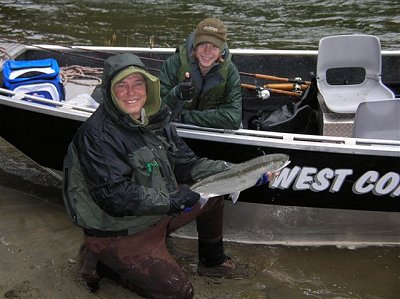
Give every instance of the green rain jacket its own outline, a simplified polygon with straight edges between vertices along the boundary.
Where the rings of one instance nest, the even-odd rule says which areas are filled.
[[[161,87],[161,99],[172,111],[178,100],[176,87],[179,82],[183,81],[185,72],[189,72],[196,91],[196,93],[192,101],[184,106],[180,115],[180,120],[185,123],[206,127],[229,129],[239,129],[242,119],[242,99],[240,75],[237,68],[231,60],[231,55],[227,47],[223,51],[224,62],[217,64],[204,76],[202,76],[197,60],[191,54],[193,46],[193,38],[194,34],[192,33],[184,44],[177,48],[177,52],[166,60],[161,69],[160,75]]]
[[[89,119],[82,125],[74,137],[64,161],[64,185],[63,196],[68,212],[76,224],[95,234],[109,233],[113,236],[140,232],[164,218],[170,207],[169,194],[176,191],[178,183],[192,183],[201,178],[226,169],[228,165],[223,161],[216,161],[197,157],[194,153],[178,136],[174,127],[168,124],[170,115],[167,109],[160,108],[159,85],[158,79],[149,75],[146,80],[148,98],[144,107],[149,121],[144,124],[133,120],[115,106],[110,93],[111,80],[119,72],[129,66],[134,66],[144,69],[145,67],[137,56],[126,53],[110,57],[105,63],[101,91],[103,99],[102,103]]]

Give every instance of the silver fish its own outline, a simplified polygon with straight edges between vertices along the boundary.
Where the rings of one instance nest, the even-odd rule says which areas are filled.
[[[263,155],[238,164],[233,164],[229,169],[207,177],[197,182],[190,187],[192,191],[199,193],[201,197],[200,201],[201,207],[209,200],[207,198],[228,194],[235,204],[239,196],[240,192],[254,186],[264,173],[271,172],[277,172],[286,167],[290,163],[288,154],[271,154],[269,155]]]

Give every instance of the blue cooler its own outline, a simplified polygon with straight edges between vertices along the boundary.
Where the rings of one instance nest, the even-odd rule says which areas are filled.
[[[20,61],[8,60],[3,64],[3,87],[12,91],[19,92],[60,102],[65,100],[65,90],[60,77],[58,62],[52,58],[47,59],[39,60]]]

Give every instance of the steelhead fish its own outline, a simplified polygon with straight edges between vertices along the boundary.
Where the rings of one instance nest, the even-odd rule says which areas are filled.
[[[207,177],[197,182],[190,187],[191,190],[200,194],[201,198],[199,201],[202,207],[209,199],[207,198],[228,194],[235,204],[239,196],[240,192],[254,186],[264,173],[271,172],[277,172],[286,167],[290,163],[288,154],[271,154],[269,155],[263,155],[238,164],[233,164],[229,169]]]

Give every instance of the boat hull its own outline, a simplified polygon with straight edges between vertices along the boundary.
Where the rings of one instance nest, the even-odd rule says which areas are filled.
[[[239,201],[263,204],[328,208],[385,211],[400,211],[399,197],[400,187],[398,170],[400,166],[399,157],[395,155],[381,155],[374,153],[363,153],[345,152],[345,146],[332,149],[328,145],[313,150],[307,145],[292,149],[288,148],[289,142],[265,145],[245,141],[237,143],[232,139],[235,135],[228,132],[208,132],[201,138],[195,135],[193,130],[177,130],[186,142],[199,156],[239,163],[264,154],[281,153],[288,154],[292,162],[287,168],[282,171],[276,183],[266,187],[256,187],[245,190],[240,194]],[[82,121],[68,119],[6,106],[0,106],[1,121],[0,119],[1,136],[39,164],[52,169],[61,170],[67,147]]]
[[[240,196],[241,201],[264,204],[350,209],[358,209],[388,211],[400,211],[399,194],[400,190],[398,170],[400,166],[399,158],[384,156],[341,153],[335,153],[324,151],[312,151],[305,149],[286,149],[282,147],[265,147],[250,145],[240,145],[229,143],[214,142],[191,139],[185,139],[189,146],[194,149],[199,156],[239,163],[263,154],[281,153],[288,154],[292,162],[282,171],[275,184],[271,184],[267,187],[255,187],[243,191]]]
[[[292,206],[267,204],[263,205],[241,202],[234,204],[228,202],[225,206],[224,229],[224,241],[254,244],[294,246],[334,246],[351,249],[368,246],[398,246],[400,241],[400,218],[397,213],[389,212],[366,211]],[[191,223],[176,231],[173,236],[184,238],[197,238],[197,233],[195,223]]]
[[[289,166],[282,170],[278,179],[266,187],[254,187],[242,192],[238,201],[253,204],[318,208],[399,212],[400,208],[400,141],[384,140],[362,140],[346,137],[337,137],[259,131],[243,129],[234,131],[186,126],[177,124],[178,133],[199,156],[239,163],[263,154],[280,153],[288,154],[292,162]],[[91,114],[74,110],[60,109],[24,101],[13,101],[5,96],[0,96],[0,133],[3,138],[44,167],[61,170],[67,147],[78,128]],[[267,66],[274,70],[274,76],[301,76],[307,80],[310,72],[315,69],[316,59],[316,52],[278,52],[236,51],[234,57],[239,70],[263,73]],[[30,47],[16,51],[18,59],[42,59],[48,57],[56,57],[61,66],[75,64],[88,65],[94,67],[102,66],[102,61],[111,55],[110,51],[129,51],[145,57],[147,66],[151,69],[160,67],[160,61],[172,53],[172,49],[168,50],[152,51],[148,49],[116,49],[76,50],[69,48],[53,51]],[[399,75],[400,53],[389,53],[383,57],[383,79],[398,95],[398,83],[394,81]],[[264,101],[257,99],[244,97],[244,108],[258,110],[271,103],[283,106],[293,101],[293,98],[277,97]]]

